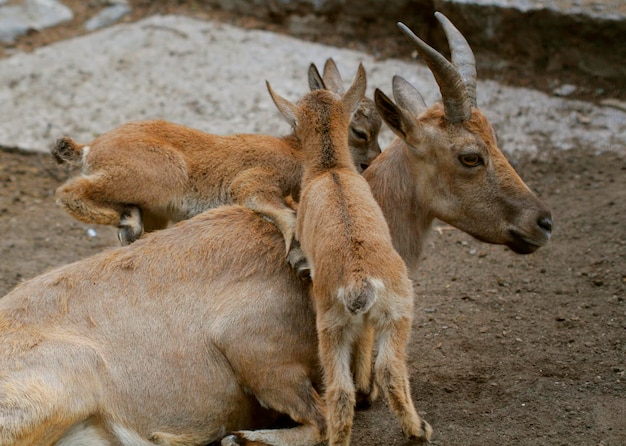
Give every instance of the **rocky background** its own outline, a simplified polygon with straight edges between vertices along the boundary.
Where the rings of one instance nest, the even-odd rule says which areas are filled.
[[[47,152],[48,145],[62,133],[84,141],[129,120],[159,117],[220,134],[245,131],[279,134],[288,131],[265,92],[265,78],[284,96],[294,100],[307,90],[307,66],[334,57],[347,83],[361,61],[368,72],[368,93],[378,87],[389,93],[392,74],[402,74],[422,92],[430,104],[439,98],[433,78],[395,27],[399,19],[445,54],[446,45],[431,12],[442,9],[466,35],[476,53],[479,67],[478,101],[497,131],[500,145],[524,180],[552,209],[556,228],[550,244],[530,256],[518,256],[502,247],[482,244],[461,232],[438,222],[426,247],[415,286],[416,305],[409,354],[412,393],[420,411],[435,429],[433,445],[623,446],[626,442],[626,117],[624,78],[624,3],[617,1],[371,1],[367,2],[259,0],[224,2],[196,1],[0,0],[0,193],[0,295],[41,272],[117,245],[115,228],[86,225],[72,219],[54,203],[54,190],[74,172],[57,167]],[[389,408],[381,401],[356,415],[353,444],[362,446],[407,445]],[[381,137],[381,145],[390,139],[389,131]]]

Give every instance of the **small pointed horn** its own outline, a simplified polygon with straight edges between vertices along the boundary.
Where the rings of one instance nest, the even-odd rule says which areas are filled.
[[[442,26],[447,38],[451,52],[451,59],[453,64],[457,69],[464,83],[470,100],[473,106],[477,106],[476,91],[476,81],[477,77],[475,57],[466,39],[461,33],[446,16],[439,12],[435,12],[436,17]]]
[[[294,104],[289,101],[276,93],[273,89],[268,81],[266,79],[266,86],[271,97],[276,106],[283,117],[289,124],[294,130],[298,127],[298,107]]]
[[[471,114],[471,103],[462,78],[455,66],[439,53],[416,36],[407,26],[398,21],[398,26],[404,33],[414,44],[418,52],[427,64],[434,76],[439,86],[444,106],[444,111],[446,119],[451,122],[460,122],[468,120]]]
[[[329,57],[325,63],[323,73],[323,79],[328,89],[338,94],[343,95],[345,92],[342,79],[338,69],[333,59]]]
[[[309,87],[311,91],[322,89],[326,89],[325,83],[316,66],[312,62],[309,67],[308,75],[308,79]]]
[[[356,111],[365,93],[367,84],[366,77],[366,73],[361,62],[358,67],[357,73],[355,78],[352,84],[344,95],[342,100],[349,110],[351,114]]]

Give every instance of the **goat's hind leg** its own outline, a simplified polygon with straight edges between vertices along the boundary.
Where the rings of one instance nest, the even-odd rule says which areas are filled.
[[[356,402],[356,394],[351,369],[351,360],[356,334],[349,322],[332,310],[325,312],[318,308],[318,325],[319,353],[324,373],[325,387],[325,393],[324,397],[327,408],[327,424],[329,439],[329,446],[349,446]]]
[[[106,200],[103,195],[108,192],[109,184],[98,175],[75,177],[56,189],[56,201],[61,206],[74,218],[85,223],[114,226],[118,226],[118,237],[122,245],[130,244],[143,234],[143,226],[141,209],[137,206]]]
[[[407,369],[405,359],[405,349],[409,336],[411,321],[407,316],[396,319],[385,317],[383,321],[378,320],[377,333],[377,356],[375,364],[375,377],[379,385],[383,390],[391,408],[396,415],[401,425],[404,434],[410,438],[425,441],[429,441],[432,435],[432,427],[420,417],[415,408],[411,395]]]

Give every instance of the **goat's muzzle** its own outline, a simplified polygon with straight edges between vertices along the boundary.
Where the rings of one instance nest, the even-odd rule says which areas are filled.
[[[510,239],[505,244],[513,251],[519,254],[530,254],[547,243],[551,237],[553,224],[552,218],[550,212],[546,211],[537,218],[535,225],[530,231],[523,231],[516,229],[510,229],[509,232]]]

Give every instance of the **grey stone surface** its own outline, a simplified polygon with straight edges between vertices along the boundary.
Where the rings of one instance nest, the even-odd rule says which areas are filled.
[[[93,31],[110,25],[121,19],[123,17],[133,11],[127,2],[118,0],[98,13],[84,24],[85,29],[89,31]]]
[[[465,36],[480,52],[497,57],[511,64],[522,64],[539,72],[557,73],[566,70],[588,76],[612,79],[622,85],[626,85],[626,17],[626,2],[622,0],[527,0],[523,1],[503,0],[470,1],[464,0],[434,0],[434,7],[441,11],[462,28]]]
[[[44,152],[57,136],[69,135],[81,142],[87,142],[97,135],[130,120],[162,118],[214,133],[225,134],[243,132],[282,134],[290,130],[280,118],[265,88],[266,78],[282,96],[295,100],[307,91],[306,72],[311,61],[321,66],[328,57],[334,57],[346,82],[351,81],[359,62],[363,62],[368,74],[368,95],[377,87],[390,94],[392,75],[402,75],[419,89],[429,104],[438,99],[438,90],[431,74],[424,65],[392,59],[377,61],[364,53],[321,45],[267,32],[250,30],[178,16],[155,16],[136,23],[116,25],[82,37],[57,43],[28,54],[20,53],[0,61],[0,83],[6,87],[0,90],[0,145]],[[611,104],[603,106],[551,96],[532,90],[505,87],[493,81],[478,81],[478,103],[494,124],[503,150],[508,152],[529,151],[535,152],[551,146],[564,149],[579,146],[591,147],[598,151],[611,150],[626,153],[626,111]],[[382,137],[383,145],[392,138],[387,130]]]
[[[20,35],[24,34],[31,29],[40,30],[73,19],[73,11],[60,2],[55,0],[24,0],[15,4],[5,4],[0,7],[0,41],[11,43]]]
[[[329,34],[340,34],[358,40],[371,36],[381,38],[395,31],[395,22],[400,21],[420,30],[438,45],[444,42],[443,34],[433,16],[435,10],[441,11],[463,30],[464,35],[472,44],[475,51],[491,64],[512,65],[547,73],[568,70],[583,76],[592,76],[621,81],[621,86],[626,84],[626,1],[622,0],[369,0],[350,2],[343,0],[202,0],[207,4],[232,12],[256,16],[266,19],[282,21],[293,35],[313,37]]]
[[[522,12],[530,12],[548,9],[564,15],[585,15],[596,18],[612,20],[623,20],[626,16],[626,3],[622,0],[441,0],[444,2],[466,5],[470,4],[482,6],[493,6],[501,8],[505,8],[516,9]]]

